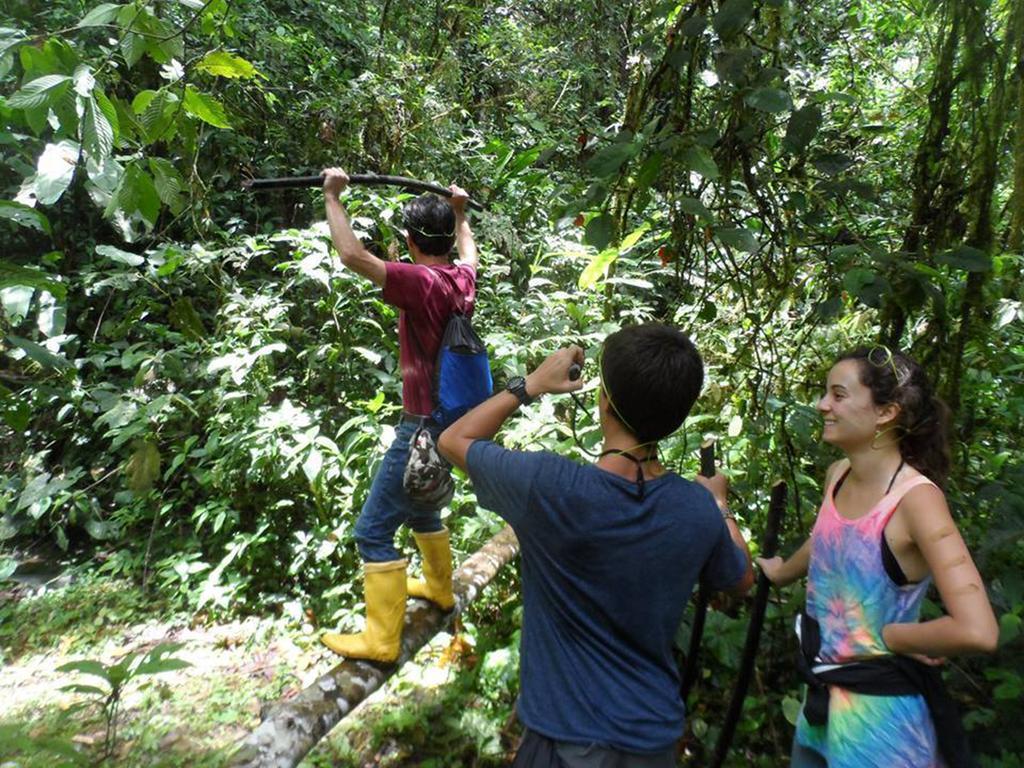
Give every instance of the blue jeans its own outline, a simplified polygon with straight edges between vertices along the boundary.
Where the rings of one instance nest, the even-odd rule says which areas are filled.
[[[395,438],[387,450],[374,478],[369,493],[356,524],[354,533],[360,555],[364,562],[386,562],[401,559],[401,553],[394,545],[394,536],[400,526],[404,523],[417,532],[423,533],[439,531],[443,528],[440,517],[440,511],[427,508],[410,500],[403,489],[403,474],[409,454],[410,442],[418,427],[417,423],[403,419],[397,426]],[[428,418],[426,426],[436,441],[442,429]]]

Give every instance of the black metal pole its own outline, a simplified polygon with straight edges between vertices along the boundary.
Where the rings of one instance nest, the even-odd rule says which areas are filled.
[[[711,768],[721,768],[735,732],[752,675],[764,620],[771,583],[762,571],[759,576],[744,648],[735,686],[710,765]],[[780,480],[772,488],[766,527],[761,552],[763,557],[774,557],[777,548],[779,532],[781,528],[787,500],[787,487],[785,482]]]
[[[710,597],[709,591],[703,584],[699,584],[693,622],[691,628],[690,639],[680,689],[682,699],[685,704],[699,673],[699,653]],[[705,477],[712,477],[716,474],[715,459],[715,442],[712,438],[703,442],[700,449],[700,473]]]
[[[367,174],[351,174],[348,181],[352,185],[374,185],[397,186],[417,192],[430,192],[446,197],[451,197],[450,190],[439,185],[405,177],[369,173]],[[242,181],[242,188],[249,191],[260,191],[290,188],[311,188],[323,186],[323,177],[321,175],[254,179]],[[480,211],[485,209],[472,199],[467,202],[467,208]]]

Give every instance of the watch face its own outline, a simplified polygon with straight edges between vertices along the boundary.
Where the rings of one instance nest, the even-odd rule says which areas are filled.
[[[517,389],[525,385],[525,380],[522,376],[517,376],[509,379],[506,385],[506,389],[512,390]]]

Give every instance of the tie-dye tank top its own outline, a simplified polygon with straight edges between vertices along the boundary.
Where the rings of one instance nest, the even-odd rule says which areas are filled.
[[[821,663],[841,663],[890,654],[882,639],[882,629],[886,624],[916,622],[930,579],[899,587],[888,574],[883,563],[882,540],[886,526],[903,496],[912,488],[932,482],[918,474],[900,481],[867,513],[854,521],[841,516],[834,505],[835,487],[850,468],[845,460],[832,477],[813,529],[807,588],[807,613],[819,622],[821,633]],[[941,766],[933,723],[922,696],[869,696],[830,686],[829,720],[826,726],[810,726],[801,712],[796,733],[797,742],[822,754],[830,768],[934,768]]]

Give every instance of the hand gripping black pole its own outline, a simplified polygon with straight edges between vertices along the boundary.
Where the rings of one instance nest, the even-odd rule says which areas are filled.
[[[371,186],[375,185],[396,186],[419,192],[431,192],[449,198],[453,195],[449,189],[435,184],[405,177],[368,173],[349,175],[349,185]],[[248,191],[259,191],[290,188],[313,188],[322,186],[325,178],[321,175],[305,176],[256,179],[249,179],[242,182],[242,188]],[[483,206],[472,199],[466,202],[469,209],[480,211],[484,210]]]
[[[754,667],[766,610],[771,583],[762,571],[759,576],[739,670],[732,696],[718,739],[710,768],[721,768],[727,754],[740,717]],[[761,553],[763,557],[769,558],[775,555],[787,501],[787,487],[785,482],[780,480],[772,487],[771,496]]]
[[[691,628],[690,639],[680,689],[682,699],[685,705],[699,673],[699,651],[706,619],[710,594],[704,585],[700,584]],[[700,474],[705,477],[712,477],[716,474],[715,459],[715,442],[712,438],[703,442],[700,449]]]

